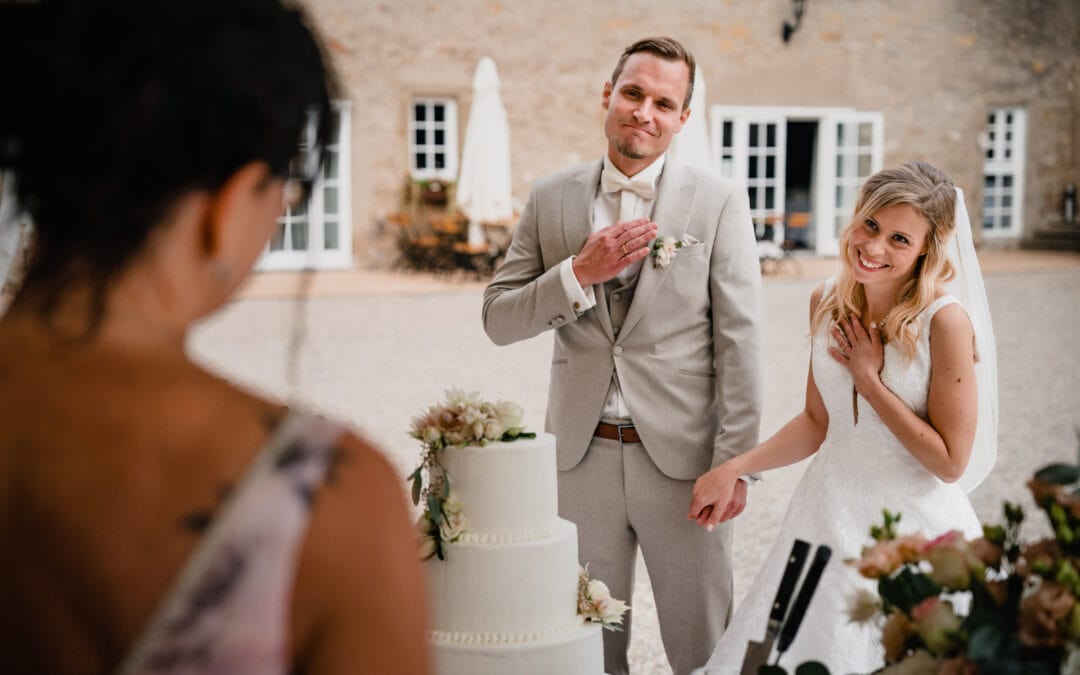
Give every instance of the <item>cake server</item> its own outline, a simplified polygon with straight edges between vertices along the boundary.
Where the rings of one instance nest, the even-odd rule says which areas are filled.
[[[789,602],[810,551],[810,544],[797,538],[793,544],[777,593],[768,618],[764,640],[760,641],[749,641],[740,675],[757,675],[759,668],[766,663],[771,653],[773,643],[780,631]]]

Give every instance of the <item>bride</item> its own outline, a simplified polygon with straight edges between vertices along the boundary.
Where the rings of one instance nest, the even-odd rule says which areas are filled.
[[[741,508],[731,498],[738,477],[791,464],[817,453],[792,496],[777,542],[705,668],[707,673],[738,673],[748,641],[762,639],[770,604],[795,537],[833,547],[833,561],[826,570],[801,629],[783,660],[791,667],[808,660],[822,661],[833,673],[872,672],[884,663],[875,627],[848,622],[847,609],[855,589],[875,586],[840,561],[858,557],[872,525],[880,521],[883,508],[902,513],[899,531],[920,531],[929,538],[956,528],[969,537],[981,536],[981,527],[965,494],[991,469],[996,455],[996,374],[992,331],[962,194],[943,173],[926,163],[914,163],[873,174],[862,188],[852,220],[840,238],[840,274],[814,291],[810,301],[811,355],[804,410],[763,443],[702,475],[696,482],[689,517],[706,527],[736,515]]]

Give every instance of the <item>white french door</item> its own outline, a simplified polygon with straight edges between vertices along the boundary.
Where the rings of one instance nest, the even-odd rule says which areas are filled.
[[[785,198],[786,118],[780,113],[732,108],[724,109],[718,108],[714,118],[714,136],[720,138],[720,174],[746,184],[749,199],[752,219],[759,236],[763,226],[783,217]]]
[[[815,218],[817,225],[815,235],[815,250],[821,254],[835,255],[838,251],[838,237],[852,217],[859,190],[868,177],[882,168],[883,158],[883,116],[879,113],[845,112],[826,116],[820,120],[818,133],[817,174],[821,179],[817,183]]]
[[[883,117],[881,113],[856,111],[843,108],[713,106],[712,111],[712,131],[719,153],[717,165],[721,175],[746,185],[753,219],[759,235],[763,225],[786,217],[787,126],[789,122],[816,123],[817,129],[812,159],[801,156],[800,161],[813,161],[811,218],[813,230],[812,244],[817,254],[836,255],[839,233],[851,217],[859,188],[869,175],[881,169],[883,158]]]

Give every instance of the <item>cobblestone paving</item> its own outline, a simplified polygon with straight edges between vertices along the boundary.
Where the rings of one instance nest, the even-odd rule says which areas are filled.
[[[194,331],[190,343],[194,355],[235,381],[277,398],[290,398],[349,421],[386,452],[403,476],[412,468],[420,447],[405,434],[411,416],[441,398],[443,389],[452,385],[480,391],[484,397],[516,400],[526,407],[526,420],[532,429],[542,428],[551,348],[550,333],[503,349],[493,346],[480,326],[481,292],[474,287],[424,295],[323,297],[306,300],[248,299],[235,302]],[[1076,460],[1080,422],[1080,266],[1062,270],[988,273],[987,282],[997,341],[1000,379],[1000,456],[995,470],[971,496],[978,513],[985,521],[998,521],[1003,498],[1029,506],[1029,534],[1036,534],[1039,521],[1023,485],[1034,469],[1050,461]],[[801,408],[808,352],[806,337],[809,293],[821,278],[765,280],[766,405],[762,433],[772,433]],[[736,523],[736,599],[747,593],[754,573],[771,545],[790,493],[805,468],[802,464],[767,473],[764,482],[751,490],[749,507]],[[631,650],[633,673],[646,675],[670,673],[661,644],[647,574],[639,559]],[[306,335],[298,360],[296,382],[288,383],[289,337],[297,319]]]

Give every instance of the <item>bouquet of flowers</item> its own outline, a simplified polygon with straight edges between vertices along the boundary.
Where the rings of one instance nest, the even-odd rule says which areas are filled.
[[[876,543],[864,550],[861,559],[853,562],[862,576],[877,580],[878,596],[866,592],[855,599],[852,620],[880,622],[886,663],[880,673],[1017,674],[1044,674],[1080,671],[1080,466],[1057,464],[1040,469],[1027,484],[1037,505],[1048,515],[1054,536],[1034,543],[1021,544],[1020,526],[1025,516],[1020,506],[1004,503],[1004,526],[984,526],[984,537],[967,542],[956,530],[930,541],[917,534],[897,536],[894,527],[902,516],[885,511],[883,526],[871,528]]]
[[[446,543],[456,541],[465,533],[468,523],[463,506],[452,489],[451,479],[439,460],[440,452],[449,447],[463,447],[473,444],[483,445],[493,441],[510,441],[520,438],[534,438],[537,434],[524,431],[522,425],[523,409],[515,403],[506,401],[494,403],[481,401],[478,393],[452,388],[445,392],[446,400],[414,418],[410,435],[423,443],[421,463],[407,479],[410,483],[413,505],[424,504],[424,510],[416,522],[421,559],[426,560],[434,556],[445,560]]]

